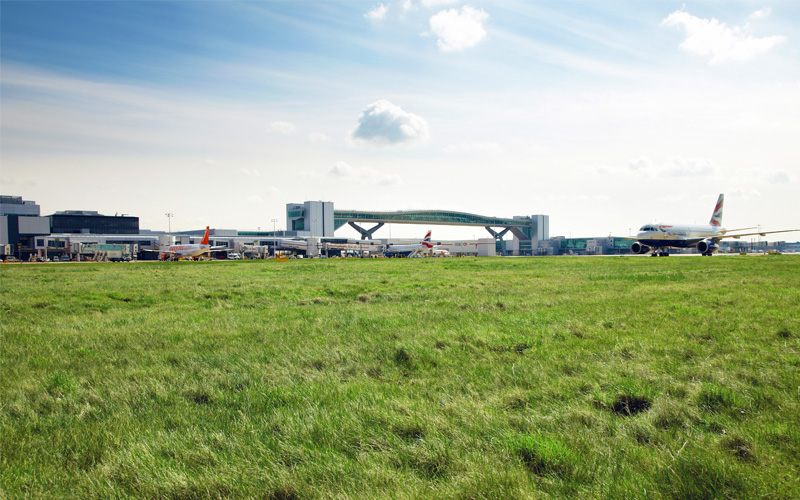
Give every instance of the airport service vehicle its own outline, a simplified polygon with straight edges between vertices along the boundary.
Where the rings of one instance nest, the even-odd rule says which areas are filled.
[[[308,249],[308,241],[304,239],[282,239],[277,241],[281,248],[286,248],[294,250],[307,251]]]
[[[720,194],[708,225],[666,224],[646,224],[639,229],[636,240],[631,246],[631,252],[635,254],[644,254],[652,251],[651,256],[669,256],[668,248],[686,248],[695,247],[702,256],[710,256],[719,249],[719,241],[724,238],[739,238],[745,236],[759,235],[764,236],[768,234],[797,231],[797,229],[793,229],[773,231],[762,231],[743,233],[738,232],[753,229],[754,227],[727,230],[721,226],[723,209],[724,194]]]
[[[208,245],[210,228],[207,226],[201,243],[197,244],[177,245],[163,246],[158,250],[159,254],[159,260],[165,260],[171,258],[192,258],[207,254],[211,251],[219,251],[223,250],[229,252],[233,250],[223,246],[212,246]]]
[[[420,243],[412,244],[389,244],[386,250],[387,255],[395,254],[396,255],[404,255],[412,258],[421,252],[428,252],[432,250],[433,246],[431,242],[431,231],[429,230],[426,234],[424,239]]]

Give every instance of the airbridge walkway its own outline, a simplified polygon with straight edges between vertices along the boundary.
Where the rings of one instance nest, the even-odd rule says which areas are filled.
[[[345,225],[349,225],[361,234],[361,239],[372,239],[372,235],[386,223],[434,225],[469,226],[483,227],[496,239],[502,239],[505,234],[510,231],[518,240],[529,241],[536,237],[536,219],[529,217],[500,218],[460,212],[437,210],[424,210],[385,212],[339,210],[334,210],[334,231]],[[357,223],[374,223],[373,227],[366,229]]]
[[[501,252],[511,252],[515,254],[530,254],[533,249],[538,247],[538,242],[549,239],[549,216],[543,215],[504,217],[485,216],[471,213],[442,210],[381,211],[346,210],[334,209],[334,202],[307,201],[303,203],[289,203],[286,207],[286,227],[288,231],[296,232],[298,236],[330,238],[334,236],[334,232],[345,226],[350,226],[360,234],[361,240],[372,240],[376,232],[387,223],[396,224],[440,225],[484,227],[496,241]],[[507,241],[502,238],[509,232],[513,235],[513,241]]]

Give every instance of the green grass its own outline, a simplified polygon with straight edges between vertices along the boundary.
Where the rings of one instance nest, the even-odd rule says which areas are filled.
[[[20,265],[1,265],[0,497],[7,498],[438,498],[800,498],[800,258],[786,255],[761,257],[667,258],[408,259],[331,261]]]

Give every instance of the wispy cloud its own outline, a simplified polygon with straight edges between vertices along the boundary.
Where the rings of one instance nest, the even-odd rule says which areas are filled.
[[[291,134],[295,131],[296,127],[293,123],[285,121],[278,121],[270,124],[268,130],[272,133],[276,133],[284,135],[288,135]]]
[[[421,0],[421,5],[426,8],[434,8],[439,7],[444,5],[448,5],[458,3],[459,0]]]
[[[653,177],[691,177],[711,175],[715,173],[718,168],[714,161],[710,159],[674,157],[663,163],[657,164],[648,157],[644,156],[639,158],[633,159],[628,162],[628,169],[637,173]]]
[[[382,20],[385,18],[389,8],[389,4],[380,4],[364,14],[365,18],[371,21],[377,21]]]
[[[343,161],[340,161],[333,164],[328,170],[328,176],[333,178],[353,180],[363,185],[392,186],[398,186],[403,184],[402,178],[396,174],[389,174],[381,172],[379,170],[369,167],[354,167]]]
[[[453,155],[474,153],[487,154],[499,154],[504,151],[502,146],[496,142],[460,142],[462,143],[446,145],[443,149],[444,153]]]
[[[323,133],[311,133],[308,137],[310,143],[317,144],[328,142],[330,141],[330,137],[327,135]]]
[[[358,126],[351,134],[351,138],[357,143],[364,143],[381,146],[420,142],[426,140],[429,136],[429,129],[427,121],[422,117],[408,112],[386,100],[379,100],[369,105],[362,112],[358,120]]]
[[[786,184],[793,181],[792,175],[788,170],[784,169],[756,168],[739,169],[740,178],[747,182],[759,182],[771,184]]]
[[[662,21],[662,25],[683,28],[686,33],[686,37],[679,47],[688,52],[709,57],[710,64],[719,64],[738,61],[746,61],[766,52],[786,41],[785,36],[777,35],[759,38],[748,35],[749,25],[730,27],[716,19],[705,19],[694,16],[684,11],[680,10],[672,13]]]
[[[645,155],[637,158],[630,159],[625,166],[593,166],[582,169],[584,172],[602,176],[639,176],[662,179],[669,178],[702,177],[714,175],[720,170],[713,160],[705,158],[686,158],[679,156],[672,157],[660,164]]]
[[[758,19],[762,19],[770,16],[772,12],[771,8],[767,7],[756,11],[752,13],[749,17],[754,20]]]
[[[468,6],[464,6],[460,10],[452,9],[442,11],[431,17],[429,21],[432,32],[438,37],[437,44],[440,50],[444,52],[461,51],[475,46],[483,40],[487,34],[482,24],[489,16],[485,11]]]

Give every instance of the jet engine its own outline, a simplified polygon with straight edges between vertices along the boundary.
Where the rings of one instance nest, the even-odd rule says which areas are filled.
[[[712,240],[702,240],[697,244],[697,248],[698,252],[704,255],[710,255],[715,252],[719,249],[719,245]]]
[[[631,246],[631,252],[635,254],[643,254],[648,252],[652,249],[651,248],[638,242],[634,242]]]

